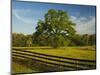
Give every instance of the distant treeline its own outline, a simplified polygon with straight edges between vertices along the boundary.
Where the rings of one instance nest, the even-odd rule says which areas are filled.
[[[12,45],[15,47],[29,47],[34,46],[32,47],[37,46],[51,46],[51,43],[55,43],[51,40],[49,39],[51,38],[47,38],[46,35],[44,35],[40,37],[38,37],[34,34],[29,35],[25,35],[21,33],[13,33],[12,36]],[[64,42],[67,44],[63,44],[63,43],[59,45],[64,46],[88,46],[95,45],[96,41],[95,43],[96,39],[95,36],[96,38],[95,34],[90,34],[92,35],[87,34],[81,35],[77,34],[75,35],[74,35],[70,37],[66,37],[66,40]]]

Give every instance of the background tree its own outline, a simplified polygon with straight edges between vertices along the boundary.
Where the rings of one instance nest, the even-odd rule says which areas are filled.
[[[64,41],[68,41],[66,39],[67,36],[71,36],[75,34],[75,30],[74,29],[75,23],[74,23],[71,21],[69,16],[65,11],[59,10],[50,9],[45,15],[45,17],[44,21],[40,20],[39,19],[38,24],[36,28],[36,32],[35,33],[37,37],[37,41],[40,39],[38,38],[45,35],[45,39],[49,39],[51,46],[55,48],[66,45],[66,43],[69,43]]]
[[[12,40],[13,38],[12,43],[13,41],[13,46],[26,46],[26,36],[25,35],[20,33],[21,34],[15,33],[12,34]]]
[[[12,36],[12,45],[15,47],[26,47],[24,46],[28,47],[32,46],[33,42],[32,44],[32,38],[33,40],[32,35],[25,35],[21,33],[13,33]]]
[[[32,46],[32,35],[27,35],[26,38],[26,46],[28,46],[28,47]]]

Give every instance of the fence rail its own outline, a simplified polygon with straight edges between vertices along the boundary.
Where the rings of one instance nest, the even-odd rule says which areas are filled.
[[[44,63],[56,66],[59,66],[66,67],[78,70],[91,69],[95,69],[96,67],[96,60],[88,60],[78,59],[63,57],[57,56],[45,54],[34,52],[29,51],[25,50],[24,50],[13,48],[13,52],[12,53],[13,57],[19,57],[27,59],[34,60]]]

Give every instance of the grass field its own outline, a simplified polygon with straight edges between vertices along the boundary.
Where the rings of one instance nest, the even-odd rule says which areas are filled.
[[[39,53],[44,54],[55,56],[65,57],[70,58],[78,59],[89,60],[96,60],[96,53],[95,46],[86,46],[84,47],[69,47],[63,48],[65,47],[62,48],[54,49],[50,47],[14,47],[12,48],[20,49],[24,51],[24,50],[27,51]],[[30,69],[30,67],[25,67],[25,65],[20,65],[19,63],[15,63],[13,60],[13,64],[12,67],[14,73],[19,73],[24,72],[22,73],[27,72],[37,72],[33,69]],[[35,57],[36,59],[49,62],[51,63],[55,63],[57,64],[60,62],[54,61],[53,61],[41,58]],[[54,58],[50,57],[47,56],[47,58],[51,59],[62,60],[64,61],[75,62],[73,61],[62,59]],[[80,65],[77,65],[65,63],[61,62],[63,63],[59,63],[61,64],[71,66],[79,66],[80,68]],[[85,64],[89,64],[96,65],[94,63],[87,63]],[[25,54],[29,54],[31,53],[20,52]],[[45,56],[39,55],[37,56],[44,57],[45,57]],[[40,65],[41,63],[38,62],[38,63],[35,63],[33,64],[38,64],[39,63]],[[38,65],[37,68],[41,70],[39,66]],[[60,71],[65,70],[67,69],[63,69]],[[15,51],[18,52],[20,51]],[[81,63],[83,62],[78,62]],[[32,58],[31,56],[30,58]],[[35,67],[37,66],[35,66],[33,66]],[[13,50],[12,51],[13,53]],[[18,66],[20,67],[17,67]]]
[[[29,68],[24,65],[17,63],[13,62],[12,65],[12,73],[24,73],[31,72],[35,72],[33,70]]]
[[[15,48],[20,49],[24,50],[22,49],[30,51],[35,52],[46,54],[59,56],[64,57],[77,58],[82,59],[95,60],[95,55],[96,57],[95,53],[96,55],[95,51],[96,53],[94,45],[93,47],[91,46],[87,47],[73,47],[61,48],[55,49],[48,47],[12,47]]]

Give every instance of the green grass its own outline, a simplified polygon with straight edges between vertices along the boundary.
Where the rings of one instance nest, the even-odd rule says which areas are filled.
[[[28,47],[30,48],[26,47],[15,47],[13,48],[25,49],[25,48],[29,50],[29,51],[41,53],[45,54],[58,56],[65,57],[73,58],[84,59],[91,60],[95,60],[96,56],[95,58],[96,54],[95,56],[96,53],[95,48],[96,47],[92,46],[85,47],[87,46],[83,47],[73,47],[61,48],[55,49],[48,47]]]
[[[33,72],[37,72],[29,68],[24,65],[14,62],[12,64],[12,73],[22,73]]]
[[[95,60],[95,55],[96,57],[95,53],[96,55],[95,50],[95,48],[89,47],[68,47],[66,48],[60,48],[56,49],[50,48],[40,48],[36,49],[34,48],[33,50],[29,50],[29,51],[41,53],[51,55],[59,56],[64,57],[74,58],[77,59],[75,58],[81,59],[94,60]]]
[[[12,47],[15,48],[25,50],[27,50],[33,52],[37,52],[38,53],[52,55],[57,56],[70,58],[79,59],[92,60],[96,60],[96,59],[95,55],[96,57],[95,53],[96,54],[95,46],[86,46],[84,47],[68,47],[64,48],[66,47],[61,48],[53,49],[55,48],[47,47]],[[19,73],[24,72],[32,72],[30,71],[34,72],[35,71],[27,67],[24,66],[26,65],[20,65],[17,63],[13,63],[13,71],[14,73],[19,72]],[[55,61],[47,60],[48,59],[39,58],[35,57],[35,59],[36,59],[49,62],[55,63],[59,63]],[[75,64],[71,65],[73,64],[64,63],[60,63],[65,65],[73,66],[77,66]],[[51,57],[46,57],[49,58],[55,59],[59,60],[59,59]],[[70,60],[66,60],[62,59],[65,61],[69,61],[74,62],[72,59],[72,61]],[[95,65],[95,63],[84,63],[87,64],[91,64]],[[20,53],[29,54],[31,53],[22,52]],[[37,66],[37,69],[39,69],[39,66]],[[20,52],[21,51],[14,51],[16,52]],[[39,63],[38,61],[37,65]],[[20,68],[17,67],[18,65],[19,67]],[[40,56],[42,57],[41,54]],[[83,62],[78,62],[81,63]],[[32,58],[31,56],[30,58]],[[61,58],[60,60],[62,60]]]

